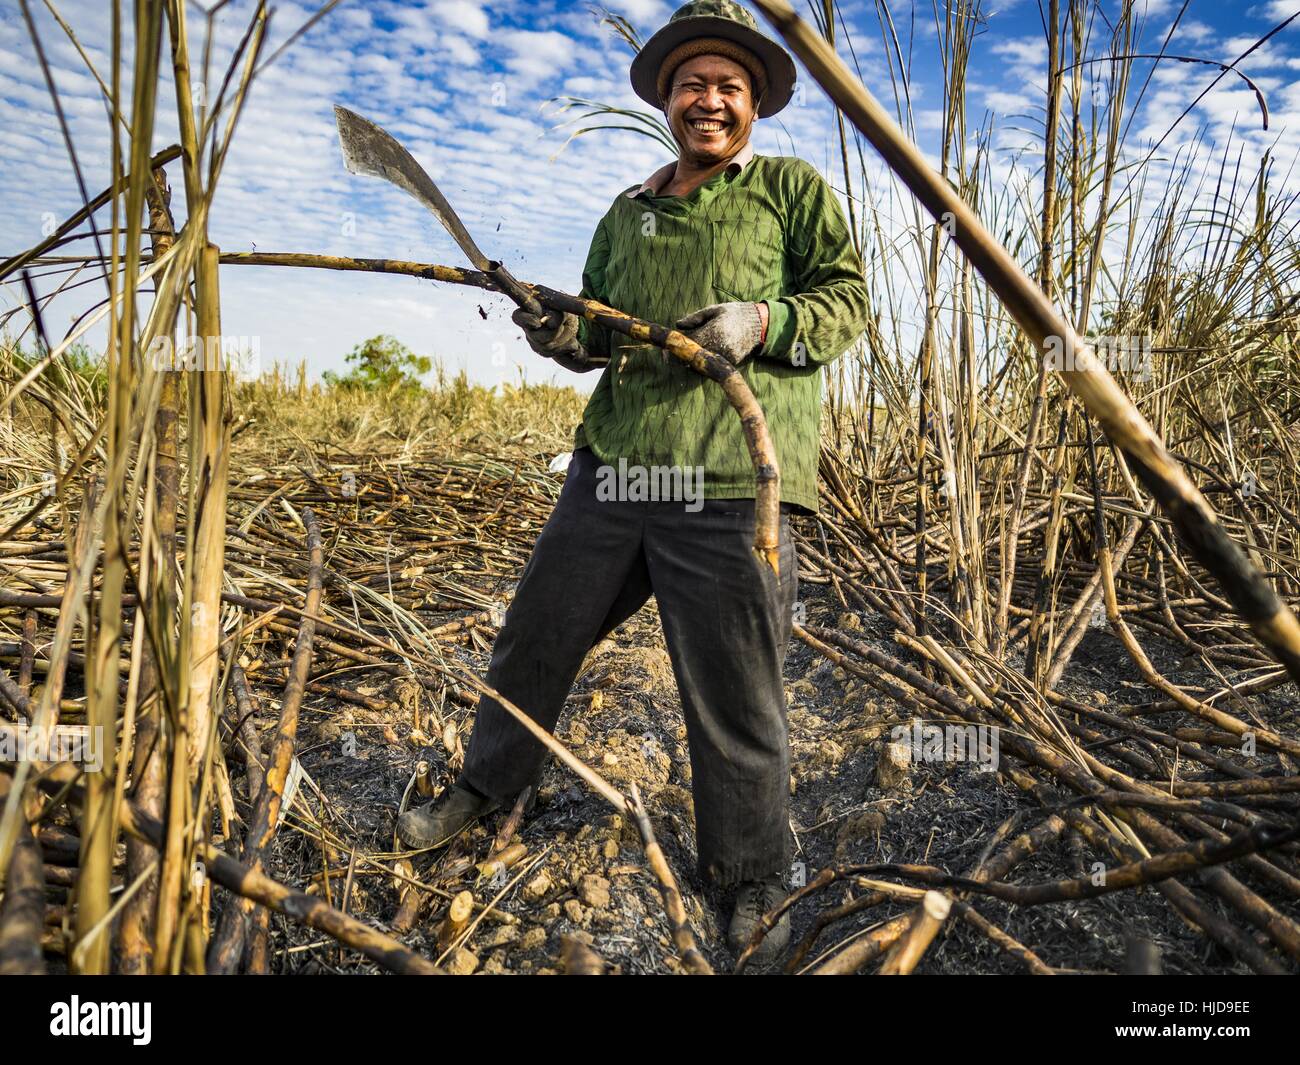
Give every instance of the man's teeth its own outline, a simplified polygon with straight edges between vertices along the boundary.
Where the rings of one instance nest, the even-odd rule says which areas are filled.
[[[707,120],[692,120],[692,126],[697,130],[703,132],[719,132],[723,129],[723,125],[720,121]]]

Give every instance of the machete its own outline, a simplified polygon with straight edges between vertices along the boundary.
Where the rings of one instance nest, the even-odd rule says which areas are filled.
[[[459,245],[475,268],[492,277],[512,300],[530,313],[541,317],[547,312],[530,292],[513,277],[501,262],[487,259],[439,189],[423,168],[398,141],[378,125],[342,106],[336,104],[334,108],[345,167],[351,173],[382,178],[411,195],[436,217]]]

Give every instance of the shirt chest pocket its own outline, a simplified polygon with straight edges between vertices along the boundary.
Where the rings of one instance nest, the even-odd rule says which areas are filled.
[[[710,221],[712,285],[719,299],[726,301],[757,301],[782,295],[785,279],[785,250],[783,233],[776,219],[768,214],[748,217],[725,217]]]

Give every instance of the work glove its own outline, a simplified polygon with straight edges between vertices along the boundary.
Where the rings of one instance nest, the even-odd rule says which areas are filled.
[[[512,313],[512,321],[523,329],[526,340],[533,351],[574,372],[585,372],[594,367],[577,336],[579,320],[576,315],[566,312],[557,320],[557,312],[548,312],[544,317],[535,315],[520,306]]]
[[[704,307],[678,320],[674,328],[683,332],[703,348],[727,358],[733,365],[739,365],[752,354],[762,341],[762,322],[757,304],[750,302],[728,302]]]

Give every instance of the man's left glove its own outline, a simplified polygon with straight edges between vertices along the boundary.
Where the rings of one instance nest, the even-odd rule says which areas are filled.
[[[554,324],[558,312],[550,312],[544,317],[539,317],[520,307],[513,312],[512,321],[523,329],[530,348],[539,355],[553,360],[565,368],[575,372],[585,372],[595,367],[577,336],[579,323],[578,316],[567,312]]]
[[[757,304],[750,302],[729,302],[707,306],[678,320],[675,329],[682,331],[703,348],[723,356],[735,365],[739,365],[754,352],[763,340],[763,324]]]

